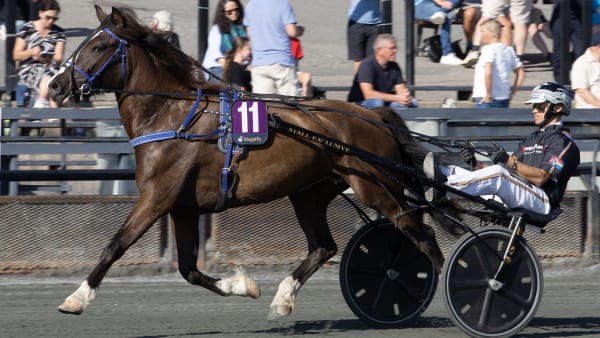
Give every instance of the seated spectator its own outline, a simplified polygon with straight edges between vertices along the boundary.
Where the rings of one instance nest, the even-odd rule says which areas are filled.
[[[440,64],[453,65],[459,65],[463,64],[463,60],[457,57],[453,52],[450,30],[453,17],[450,11],[457,7],[462,0],[414,0],[415,19],[426,20],[438,25],[441,25],[441,32],[440,36],[442,51],[442,56],[440,60]]]
[[[373,45],[374,53],[362,61],[355,77],[348,97],[348,101],[357,103],[371,109],[385,106],[389,106],[395,110],[418,106],[417,100],[413,98],[403,78],[401,69],[396,61],[397,49],[396,39],[390,34],[381,34],[376,37]]]
[[[583,55],[576,59],[572,66],[570,74],[571,87],[575,92],[575,108],[600,108],[600,32],[596,32],[592,37],[591,46],[587,48]]]
[[[166,38],[168,42],[169,42],[178,49],[181,49],[179,38],[178,34],[174,32],[173,27],[173,22],[171,12],[164,10],[154,13],[152,20],[149,26],[152,30],[166,34]]]
[[[521,61],[517,57],[513,48],[507,46],[499,40],[502,28],[499,22],[493,19],[488,19],[481,24],[480,28],[481,40],[484,45],[481,50],[481,54],[475,66],[473,89],[472,94],[478,108],[502,108],[509,107],[510,101],[514,94],[522,84],[525,73]],[[510,78],[511,72],[515,72],[516,76],[513,84],[511,87]]]
[[[233,47],[225,54],[225,63],[223,80],[227,82],[232,83],[239,86],[241,90],[252,91],[251,82],[251,74],[247,67],[251,59],[251,48],[249,39],[246,37],[239,37],[234,40]]]
[[[219,0],[215,10],[214,22],[208,36],[208,44],[202,64],[202,67],[221,79],[225,60],[224,56],[232,47],[234,39],[240,36],[247,37],[247,33],[243,24],[244,16],[244,9],[240,0]],[[208,77],[212,81],[218,81],[218,80]]]
[[[49,101],[48,83],[58,70],[59,64],[63,61],[66,36],[62,28],[56,25],[60,11],[60,6],[56,0],[42,0],[38,11],[39,19],[25,23],[17,34],[13,51],[13,59],[18,65],[19,84],[30,88],[35,94],[36,99],[33,108],[58,107],[58,102]]]

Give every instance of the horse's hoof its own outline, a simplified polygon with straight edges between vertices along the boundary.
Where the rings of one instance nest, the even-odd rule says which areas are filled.
[[[246,291],[248,296],[254,299],[258,299],[260,297],[261,291],[256,281],[250,278],[246,278]]]
[[[289,316],[291,312],[291,308],[289,306],[281,305],[277,305],[271,307],[267,317],[267,320],[274,320],[279,319],[283,317]]]
[[[58,311],[62,313],[68,314],[79,315],[84,311],[83,306],[80,304],[71,300],[67,299],[65,302],[58,307]]]

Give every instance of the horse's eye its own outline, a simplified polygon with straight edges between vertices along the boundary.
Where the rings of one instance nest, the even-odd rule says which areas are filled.
[[[96,52],[102,52],[105,48],[102,46],[95,46],[94,48],[93,46],[93,51]]]

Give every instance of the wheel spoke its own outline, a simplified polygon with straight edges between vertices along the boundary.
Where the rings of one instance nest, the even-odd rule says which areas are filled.
[[[481,312],[478,324],[480,327],[484,327],[487,323],[488,318],[492,307],[492,300],[495,293],[492,289],[488,288],[486,291],[484,299],[482,305]]]
[[[486,280],[480,279],[478,280],[470,280],[456,281],[452,281],[451,288],[453,292],[468,290],[475,290],[479,289],[484,290],[488,288],[488,281]]]
[[[361,267],[352,266],[349,270],[348,272],[353,275],[359,275],[377,277],[386,277],[386,269],[379,268],[375,267],[359,266]]]

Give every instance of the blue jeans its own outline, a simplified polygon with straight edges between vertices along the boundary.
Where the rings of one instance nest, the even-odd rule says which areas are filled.
[[[447,55],[452,53],[452,48],[450,32],[451,30],[451,23],[453,19],[451,15],[448,10],[435,4],[432,0],[423,0],[415,5],[414,12],[415,19],[424,20],[429,20],[434,13],[439,12],[446,12],[446,20],[441,26],[440,38],[441,42],[442,51],[442,55]],[[461,2],[463,0],[451,0],[453,4],[453,8],[457,7]]]
[[[476,97],[478,98],[474,98],[476,103],[476,107],[479,108],[508,108],[509,106],[510,101],[509,99],[497,100],[495,99],[491,102],[485,103],[481,103],[482,97]]]
[[[369,109],[379,108],[381,107],[388,106],[396,111],[408,108],[418,108],[418,102],[414,97],[410,104],[406,106],[401,104],[397,102],[390,102],[386,104],[384,100],[377,98],[371,98],[373,99],[362,100],[359,104]]]

